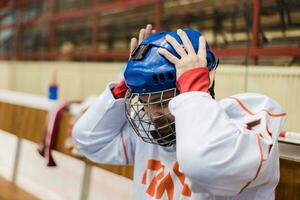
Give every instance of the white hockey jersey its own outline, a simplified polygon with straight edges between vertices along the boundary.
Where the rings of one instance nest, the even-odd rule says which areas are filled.
[[[169,104],[169,109],[175,117],[176,131],[176,145],[167,148],[143,142],[134,132],[125,118],[124,99],[114,99],[110,89],[115,85],[111,83],[97,100],[74,126],[73,137],[81,152],[92,161],[119,165],[134,164],[134,200],[154,199],[177,200],[274,200],[274,191],[279,180],[279,159],[277,138],[283,126],[286,116],[282,108],[273,100],[266,96],[253,93],[247,93],[235,95],[217,102],[204,92],[187,92],[174,97]]]

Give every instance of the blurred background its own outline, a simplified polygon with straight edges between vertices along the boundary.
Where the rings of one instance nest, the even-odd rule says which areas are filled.
[[[277,199],[297,199],[300,195],[299,164],[300,154],[300,74],[300,0],[126,0],[0,0],[0,130],[0,143],[0,177],[4,177],[3,182],[7,194],[0,192],[0,199],[124,199],[130,199],[132,187],[132,168],[109,166],[98,166],[72,154],[64,144],[68,138],[67,127],[78,112],[67,109],[53,146],[57,167],[46,167],[43,159],[35,150],[44,138],[44,124],[53,104],[58,102],[86,100],[101,93],[109,81],[120,81],[129,53],[129,40],[133,37],[137,37],[139,30],[151,23],[157,31],[173,31],[179,28],[195,28],[204,34],[212,50],[221,61],[216,76],[216,98],[221,99],[237,93],[246,92],[256,92],[268,95],[280,103],[289,115],[284,129],[287,133],[281,139],[281,170],[282,178],[277,193]],[[56,85],[58,89],[58,101],[48,100],[51,85]],[[30,193],[28,197],[13,196],[15,186]],[[116,194],[116,187],[120,192]]]
[[[2,0],[0,6],[0,17],[1,23],[0,46],[1,58],[7,60],[61,60],[84,61],[126,61],[128,54],[128,46],[130,38],[137,35],[139,29],[149,23],[153,24],[158,31],[170,31],[186,27],[198,29],[205,35],[211,47],[215,49],[215,53],[222,57],[222,64],[244,64],[248,62],[255,65],[293,66],[299,64],[299,37],[300,9],[299,0],[267,0],[261,1],[237,0],[225,0],[221,1],[213,0],[144,0],[140,1],[130,0],[117,0],[113,1],[97,0],[64,0],[60,1],[54,0]],[[248,54],[250,61],[244,59]]]

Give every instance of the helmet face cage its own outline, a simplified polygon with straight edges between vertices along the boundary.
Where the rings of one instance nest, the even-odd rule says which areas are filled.
[[[175,133],[175,123],[174,118],[169,111],[167,107],[169,102],[172,98],[176,96],[177,92],[176,88],[172,88],[164,91],[149,93],[132,93],[129,89],[125,96],[125,110],[126,116],[129,122],[133,128],[136,134],[145,142],[155,144],[162,146],[169,146],[173,145],[176,141]]]

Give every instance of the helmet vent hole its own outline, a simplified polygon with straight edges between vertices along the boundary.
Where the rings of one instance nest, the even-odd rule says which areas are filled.
[[[173,74],[171,72],[167,72],[167,77],[169,80],[173,80],[174,78]]]
[[[153,74],[152,77],[154,84],[158,84],[158,78],[156,74]]]
[[[159,76],[161,82],[165,82],[165,77],[163,73],[160,73]]]

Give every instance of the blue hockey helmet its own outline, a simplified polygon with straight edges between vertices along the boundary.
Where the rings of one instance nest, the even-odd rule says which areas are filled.
[[[127,85],[133,93],[147,93],[163,91],[169,89],[176,87],[176,70],[174,64],[170,63],[165,57],[159,54],[158,48],[164,48],[177,57],[180,58],[180,57],[169,43],[166,41],[165,36],[168,34],[173,37],[177,40],[179,44],[183,45],[182,41],[176,31],[171,32],[160,32],[152,35],[144,39],[139,45],[132,53],[130,60],[128,62],[126,69],[124,73],[125,81]],[[199,44],[199,38],[202,34],[196,30],[190,29],[184,29],[192,44],[196,52],[198,52]],[[217,65],[216,60],[214,54],[210,50],[208,44],[206,44],[206,52],[207,66],[209,70],[213,69]]]

